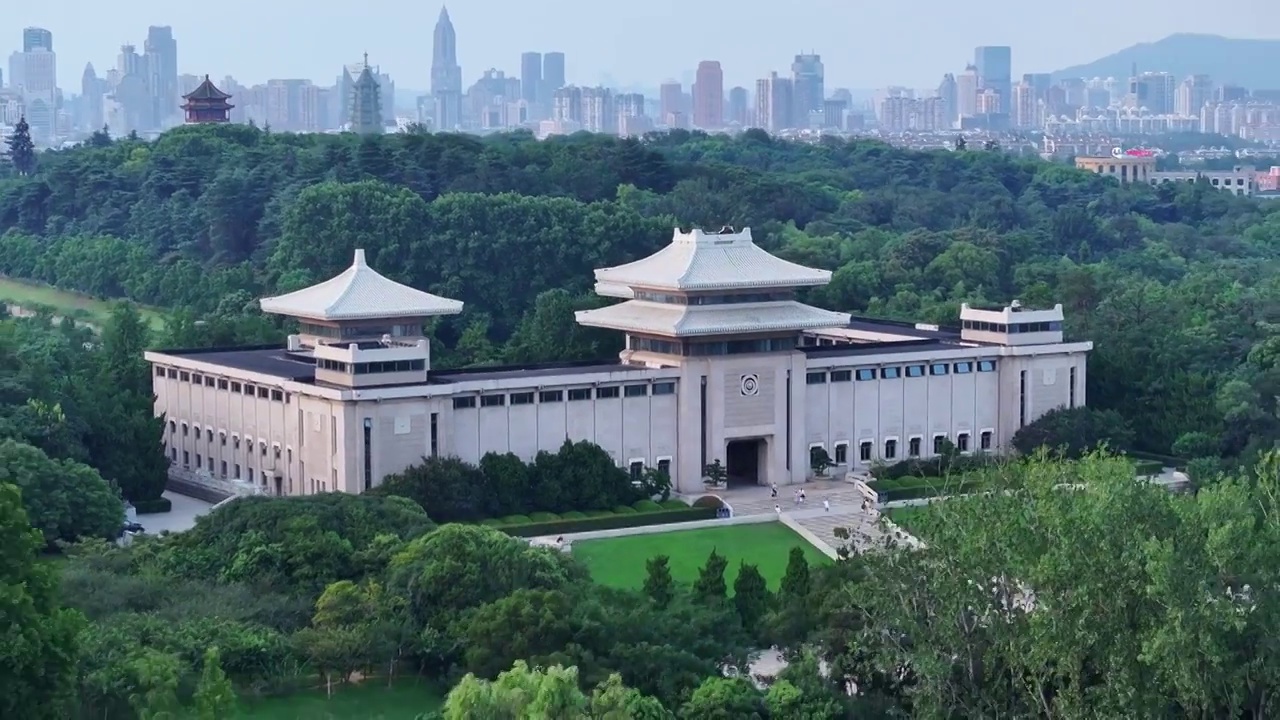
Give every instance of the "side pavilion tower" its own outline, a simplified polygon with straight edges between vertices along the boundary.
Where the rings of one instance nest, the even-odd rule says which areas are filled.
[[[728,466],[730,478],[748,482],[803,480],[809,469],[805,408],[806,355],[798,349],[803,331],[849,325],[850,315],[812,307],[796,300],[797,288],[827,285],[831,272],[807,268],[771,255],[753,242],[749,228],[738,232],[726,228],[718,233],[676,231],[670,244],[651,256],[631,263],[595,271],[599,295],[626,299],[623,303],[575,314],[580,324],[626,332],[626,348],[620,356],[624,364],[658,368],[681,367],[677,423],[681,441],[678,459],[680,477],[700,477],[707,465],[719,461]]]
[[[364,387],[408,383],[425,383],[430,366],[430,345],[421,328],[429,317],[461,313],[463,303],[424,292],[396,282],[378,273],[366,263],[364,250],[356,249],[352,266],[341,274],[318,284],[291,293],[259,300],[263,312],[294,318],[299,322],[299,333],[288,338],[288,350],[292,353],[310,354],[315,360],[315,379],[317,383],[349,387]]]

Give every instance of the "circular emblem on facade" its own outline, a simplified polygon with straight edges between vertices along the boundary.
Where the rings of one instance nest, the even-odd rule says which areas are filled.
[[[759,393],[759,381],[758,374],[745,374],[740,377],[740,391],[742,396],[757,396]]]

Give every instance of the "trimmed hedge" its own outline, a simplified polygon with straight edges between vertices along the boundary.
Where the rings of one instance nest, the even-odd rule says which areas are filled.
[[[1142,451],[1131,450],[1124,453],[1135,460],[1151,461],[1160,463],[1162,467],[1166,467],[1185,468],[1188,462],[1186,459],[1164,454],[1146,452]]]
[[[168,499],[163,497],[159,497],[149,500],[139,500],[131,501],[138,515],[164,513],[172,511],[172,502]]]
[[[683,509],[663,509],[647,512],[638,512],[632,508],[627,508],[630,513],[619,513],[604,517],[576,519],[562,519],[544,522],[534,522],[526,524],[498,526],[499,530],[518,537],[532,537],[567,534],[598,530],[606,530],[705,520],[716,518],[716,508],[687,507]]]
[[[982,489],[982,483],[975,479],[953,479],[929,477],[902,477],[891,479],[877,479],[870,484],[871,488],[877,491],[880,502],[925,498],[943,495],[947,496],[977,492]]]
[[[1135,474],[1141,477],[1158,475],[1162,473],[1166,463],[1154,460],[1137,460],[1134,464]]]
[[[682,500],[670,499],[659,503],[663,509],[684,509],[692,506]]]

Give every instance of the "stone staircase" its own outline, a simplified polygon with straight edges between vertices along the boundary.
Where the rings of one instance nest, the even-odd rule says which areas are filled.
[[[826,512],[820,507],[815,511],[811,508],[799,513],[784,513],[799,526],[807,531],[832,550],[837,551],[848,542],[835,538],[835,530],[840,527],[850,530],[850,540],[859,551],[864,550],[868,544],[874,545],[883,537],[883,531],[875,512],[862,512],[859,504],[852,503],[845,505],[837,506],[833,503],[832,511]]]

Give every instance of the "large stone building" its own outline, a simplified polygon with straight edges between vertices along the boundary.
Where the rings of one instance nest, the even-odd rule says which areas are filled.
[[[431,348],[421,329],[428,317],[461,312],[462,304],[392,282],[367,265],[362,250],[345,272],[321,284],[260,302],[263,310],[298,321],[286,347],[151,351],[157,412],[167,419],[166,445],[176,476],[249,482],[271,493],[362,492],[426,456],[452,455],[474,463],[487,452],[511,452],[529,460],[540,450],[555,450],[567,439],[593,441],[636,475],[649,466],[666,469],[681,492],[700,491],[704,466],[720,459],[734,482],[799,483],[810,474],[810,450],[822,446],[842,471],[936,454],[947,439],[962,452],[1000,451],[1018,429],[1054,407],[1084,405],[1088,342],[1063,342],[1061,305],[1050,310],[961,308],[959,329],[859,319],[805,305],[796,299],[797,288],[826,284],[831,274],[778,259],[754,244],[749,231],[712,233],[677,231],[670,245],[640,261],[596,271],[597,292],[623,302],[577,313],[578,323],[624,332],[627,346],[616,361],[454,370],[431,369]]]

